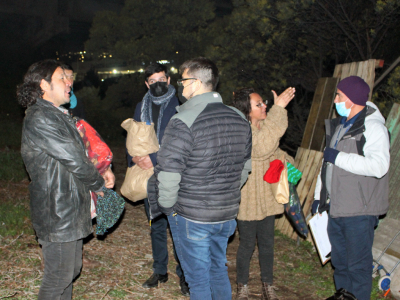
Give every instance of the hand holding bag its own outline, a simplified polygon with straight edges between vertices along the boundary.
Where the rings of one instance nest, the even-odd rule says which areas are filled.
[[[127,132],[127,142],[126,142],[128,153],[132,156],[144,156],[159,151],[159,145],[154,128],[154,124],[149,125],[144,122],[138,122],[132,119],[126,119],[121,125]],[[122,195],[134,202],[143,199],[147,197],[147,187],[148,179],[153,175],[154,171],[153,167],[145,171],[136,165],[127,169],[125,178],[120,190]]]

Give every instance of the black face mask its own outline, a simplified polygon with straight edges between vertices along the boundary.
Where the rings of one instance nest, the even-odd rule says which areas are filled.
[[[159,97],[162,96],[168,92],[168,83],[166,82],[162,82],[158,81],[150,85],[150,90],[151,94],[155,97]]]
[[[183,92],[184,86],[180,86],[179,85],[177,94],[179,99],[182,104],[188,101],[188,99],[187,98],[183,96]]]

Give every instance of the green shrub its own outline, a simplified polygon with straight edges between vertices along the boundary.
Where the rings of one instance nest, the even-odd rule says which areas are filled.
[[[32,234],[34,233],[30,218],[30,212],[27,203],[22,202],[22,200],[16,203],[8,201],[4,201],[0,202],[0,236],[4,237],[7,236],[15,236],[20,234],[24,231],[24,234]]]
[[[13,181],[17,182],[29,177],[28,176],[21,156],[19,151],[8,150],[10,151],[0,151],[0,180]]]

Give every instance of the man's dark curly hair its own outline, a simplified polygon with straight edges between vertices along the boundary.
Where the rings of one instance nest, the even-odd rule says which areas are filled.
[[[251,111],[250,94],[255,93],[255,92],[254,88],[243,88],[238,90],[233,93],[233,98],[232,100],[233,106],[243,113],[246,117],[248,121],[250,121],[250,117],[249,115]]]
[[[44,93],[40,86],[42,78],[51,84],[51,79],[53,74],[58,67],[63,68],[63,64],[58,61],[50,59],[46,59],[35,63],[30,66],[26,74],[25,74],[23,83],[17,86],[17,97],[18,103],[24,107],[28,107],[36,103],[37,98],[42,98]]]

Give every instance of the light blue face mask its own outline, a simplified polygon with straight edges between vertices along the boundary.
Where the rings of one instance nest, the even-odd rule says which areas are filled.
[[[348,117],[351,111],[351,107],[347,109],[345,106],[345,104],[347,101],[347,100],[344,102],[335,103],[336,109],[339,115],[343,117]]]
[[[72,109],[76,107],[77,103],[77,99],[75,95],[72,91],[71,89],[70,102],[70,109]]]

